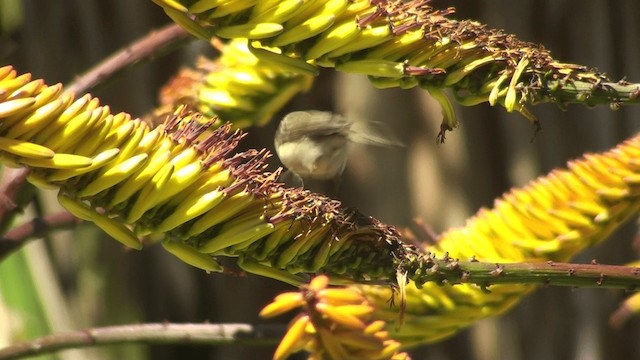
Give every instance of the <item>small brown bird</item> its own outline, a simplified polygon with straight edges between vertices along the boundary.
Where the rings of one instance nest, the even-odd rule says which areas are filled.
[[[347,162],[348,146],[350,142],[381,146],[395,146],[402,144],[375,134],[366,124],[355,123],[343,116],[324,111],[310,110],[308,111],[297,111],[287,114],[280,123],[275,135],[275,150],[282,163],[290,171],[302,179],[325,180],[336,180],[342,173]]]

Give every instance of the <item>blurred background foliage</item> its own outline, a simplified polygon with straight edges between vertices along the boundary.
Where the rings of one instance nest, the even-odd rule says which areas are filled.
[[[640,108],[624,108],[614,113],[607,108],[586,109],[576,106],[563,111],[550,104],[533,108],[544,129],[530,142],[535,130],[522,116],[483,104],[473,108],[456,108],[462,126],[448,135],[446,145],[435,145],[441,117],[439,107],[424,90],[374,90],[364,77],[340,74],[330,70],[323,71],[310,92],[298,96],[280,115],[293,110],[309,109],[332,110],[352,117],[385,123],[407,147],[399,149],[356,147],[339,191],[341,200],[387,222],[407,227],[418,216],[439,232],[462,223],[481,206],[491,206],[493,199],[513,186],[520,185],[586,152],[605,150],[635,133],[640,126]],[[286,286],[270,279],[207,274],[185,265],[156,246],[140,252],[127,251],[88,223],[72,231],[58,233],[44,241],[36,241],[0,263],[0,347],[8,342],[71,329],[142,322],[260,322],[256,312]],[[500,318],[486,320],[445,342],[412,350],[415,359],[549,359],[640,359],[640,319],[633,319],[618,330],[610,328],[607,318],[625,296],[622,292],[547,287],[528,297],[513,311]],[[113,52],[169,21],[159,7],[147,0],[0,0],[0,62],[45,79],[47,83],[68,82]],[[596,67],[615,79],[640,80],[640,2],[633,0],[575,2],[571,0],[500,0],[466,1],[436,0],[436,7],[456,6],[459,18],[472,18],[517,35],[521,39],[544,44],[557,59]],[[92,92],[113,109],[141,116],[155,106],[158,90],[180,66],[192,64],[199,54],[214,54],[207,43],[194,41],[180,51],[137,67]],[[91,359],[269,359],[275,347],[186,346],[117,346],[86,351],[68,351],[46,358]],[[600,246],[582,253],[575,261],[620,264],[638,257],[633,245],[635,225],[630,224]],[[243,147],[271,148],[276,121],[263,128],[252,129]],[[28,209],[25,216],[39,215],[58,207],[51,193],[41,192],[36,206]]]

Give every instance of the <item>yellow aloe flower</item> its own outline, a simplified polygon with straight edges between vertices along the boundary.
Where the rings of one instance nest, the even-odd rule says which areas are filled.
[[[521,188],[515,188],[495,201],[494,209],[482,209],[463,227],[449,230],[442,234],[435,245],[425,245],[424,250],[437,256],[463,260],[473,259],[491,263],[567,261],[580,251],[604,240],[625,221],[640,210],[640,134],[603,153],[586,155],[582,158],[568,163],[568,169],[555,170]],[[488,289],[469,284],[444,286],[434,283],[423,284],[419,277],[406,286],[405,323],[392,335],[404,344],[435,342],[454,334],[479,319],[500,314],[509,309],[536,286],[528,285],[492,285]],[[399,308],[390,308],[385,304],[394,296],[389,288],[377,286],[359,286],[368,301],[375,304],[377,318],[389,321],[398,318]],[[632,296],[626,306],[631,311],[637,311],[638,296]]]
[[[394,280],[397,260],[416,250],[400,241],[400,234],[392,227],[350,209],[342,208],[339,202],[302,189],[286,188],[275,180],[280,172],[266,172],[265,160],[270,154],[265,150],[254,150],[233,154],[233,150],[244,135],[227,124],[221,125],[217,118],[207,119],[182,107],[155,128],[124,113],[114,115],[96,99],[88,95],[76,99],[59,85],[49,87],[41,80],[31,81],[30,74],[18,76],[15,70],[8,66],[0,69],[0,148],[3,163],[14,166],[24,166],[30,169],[28,180],[42,188],[60,188],[58,198],[64,207],[79,218],[93,222],[114,238],[130,248],[139,249],[147,242],[161,241],[164,248],[189,264],[207,271],[223,271],[215,258],[222,255],[237,258],[239,266],[247,271],[275,278],[296,285],[305,281],[310,273],[323,272],[344,281]]]
[[[214,1],[154,0],[175,21],[198,37],[209,39],[214,35],[226,39],[248,39],[250,52],[272,68],[296,74],[316,75],[319,67],[332,67],[339,71],[368,75],[373,85],[382,88],[392,87],[409,88],[419,86],[429,91],[442,105],[444,119],[440,139],[444,141],[444,133],[458,125],[445,89],[449,88],[460,105],[474,105],[484,102],[503,105],[507,111],[518,111],[539,126],[537,121],[525,106],[542,102],[553,102],[561,106],[570,103],[581,103],[588,106],[604,103],[616,108],[621,104],[640,102],[639,85],[612,81],[602,73],[583,66],[558,62],[542,46],[522,41],[513,36],[474,21],[453,19],[454,8],[435,9],[428,0],[403,1],[399,0],[374,1],[364,0],[269,0],[265,1],[225,0]],[[226,97],[227,101],[240,103],[241,94]]]
[[[293,353],[302,350],[309,352],[310,359],[325,359],[340,360],[353,359],[410,360],[408,353],[398,351],[401,343],[389,338],[389,333],[384,330],[385,322],[370,318],[375,309],[365,300],[360,291],[354,288],[328,288],[329,278],[322,275],[311,280],[309,285],[301,287],[300,291],[280,294],[259,313],[263,317],[273,317],[299,308],[303,311],[291,321],[289,328],[275,352],[273,360],[284,360]]]
[[[0,156],[5,165],[29,167],[29,181],[41,187],[60,189],[58,198],[62,205],[79,218],[91,221],[128,247],[139,249],[147,243],[161,240],[163,247],[187,263],[207,271],[222,271],[216,256],[233,257],[247,271],[299,285],[314,273],[326,273],[334,283],[378,281],[387,286],[362,286],[359,290],[375,308],[375,318],[392,321],[398,317],[398,309],[387,309],[387,301],[394,295],[388,284],[397,283],[400,288],[399,303],[404,303],[404,323],[394,335],[405,344],[434,341],[452,334],[477,319],[502,313],[535,287],[528,285],[493,285],[488,293],[483,286],[468,285],[444,286],[430,282],[438,271],[426,253],[448,259],[447,266],[456,267],[456,259],[476,258],[488,262],[565,261],[580,250],[599,242],[638,209],[640,137],[633,138],[604,154],[591,154],[569,164],[569,170],[557,170],[521,189],[514,189],[496,202],[495,210],[481,210],[465,227],[444,233],[437,245],[420,250],[403,242],[403,236],[393,227],[341,206],[337,201],[299,189],[285,188],[274,180],[279,174],[267,172],[264,160],[270,154],[254,150],[232,154],[243,133],[181,107],[162,124],[152,129],[147,123],[123,113],[113,114],[88,94],[76,99],[59,85],[49,86],[8,66],[0,68]]]
[[[173,111],[177,106],[185,103],[204,115],[210,117],[218,116],[233,122],[235,127],[243,128],[254,125],[263,125],[269,122],[277,112],[298,93],[309,89],[315,77],[307,74],[299,74],[271,66],[255,56],[249,51],[246,39],[236,39],[224,45],[216,41],[214,45],[221,51],[221,56],[214,61],[202,58],[198,62],[196,69],[182,69],[161,91],[161,107],[155,113],[157,117]]]

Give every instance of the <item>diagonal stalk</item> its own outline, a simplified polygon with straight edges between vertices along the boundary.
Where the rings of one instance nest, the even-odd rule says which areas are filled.
[[[229,324],[183,324],[161,323],[148,323],[146,324],[135,324],[94,328],[78,331],[45,336],[28,342],[14,344],[0,349],[0,360],[17,359],[40,355],[49,354],[61,350],[129,343],[148,344],[204,344],[209,345],[230,343],[252,345],[270,345],[275,344],[284,331],[284,327],[271,325]]]

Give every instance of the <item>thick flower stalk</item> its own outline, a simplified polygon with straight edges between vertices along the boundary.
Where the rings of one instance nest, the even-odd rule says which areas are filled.
[[[8,66],[0,69],[0,150],[5,164],[30,168],[29,181],[42,188],[60,188],[58,199],[63,206],[78,217],[93,222],[128,247],[140,249],[145,242],[161,241],[164,247],[187,263],[208,271],[222,271],[215,256],[237,257],[239,266],[248,271],[296,284],[306,281],[306,274],[320,272],[331,275],[334,280],[395,282],[397,259],[404,259],[416,249],[401,242],[400,234],[392,227],[340,205],[337,201],[300,189],[285,188],[275,181],[279,173],[266,172],[267,151],[252,150],[236,154],[231,153],[243,135],[214,119],[206,121],[201,115],[180,109],[163,124],[152,129],[148,124],[123,113],[112,115],[107,106],[100,106],[98,100],[87,95],[75,100],[71,93],[63,93],[60,85],[48,86],[41,80],[32,81],[29,74],[19,76]]]
[[[513,262],[544,262],[567,261],[578,252],[605,239],[626,220],[637,213],[640,208],[640,134],[605,153],[586,155],[581,159],[569,162],[568,169],[553,171],[522,188],[514,189],[496,201],[493,210],[482,209],[461,228],[450,230],[441,235],[436,245],[426,245],[424,250],[436,256],[450,258],[451,267],[455,268],[455,259],[465,260],[471,258],[484,262],[506,263]],[[451,335],[479,319],[499,314],[510,308],[535,287],[527,285],[494,285],[487,289],[473,285],[440,286],[432,282],[419,286],[424,282],[418,274],[406,289],[405,323],[394,336],[405,344],[433,342]],[[385,287],[364,286],[360,287],[368,300],[376,305],[376,317],[389,321],[398,317],[398,310],[385,306],[393,292]],[[499,265],[492,274],[497,278],[505,274]],[[637,302],[638,296],[633,296],[628,303]],[[433,272],[428,270],[421,273],[425,276]],[[566,271],[570,276],[573,268]]]
[[[253,55],[248,49],[246,39],[238,39],[226,44],[214,43],[221,52],[221,56],[214,61],[203,58],[199,59],[196,69],[182,69],[161,91],[161,108],[155,113],[162,114],[173,111],[178,105],[186,103],[204,115],[210,117],[218,116],[233,122],[234,126],[242,128],[254,125],[263,125],[271,120],[274,114],[279,110],[298,93],[306,90],[311,86],[314,76],[295,73],[271,66]]]
[[[622,104],[640,102],[640,85],[621,82],[613,82],[600,72],[578,65],[558,62],[541,46],[521,41],[515,37],[473,21],[452,19],[453,7],[442,10],[433,8],[428,0],[401,1],[397,0],[328,0],[277,0],[257,1],[235,0],[154,0],[175,21],[201,38],[209,39],[213,35],[223,38],[249,38],[251,53],[266,63],[290,72],[315,75],[318,67],[332,67],[341,71],[368,75],[373,84],[378,87],[425,88],[442,104],[444,117],[443,132],[456,126],[453,108],[444,90],[451,89],[456,100],[463,105],[473,105],[484,102],[503,105],[509,111],[519,111],[532,121],[538,122],[525,106],[542,102],[553,102],[563,106],[569,103],[581,103],[588,106],[605,103],[615,108]]]
[[[309,359],[322,360],[370,359],[387,360],[410,360],[407,353],[399,351],[401,343],[389,338],[389,333],[384,330],[385,323],[371,318],[374,308],[365,300],[360,291],[353,288],[328,288],[329,278],[322,275],[312,279],[308,286],[302,286],[300,291],[280,294],[260,312],[262,317],[273,317],[297,309],[302,309],[301,313],[291,321],[289,328],[275,352],[273,360],[284,360],[296,351],[305,350],[310,353]]]

